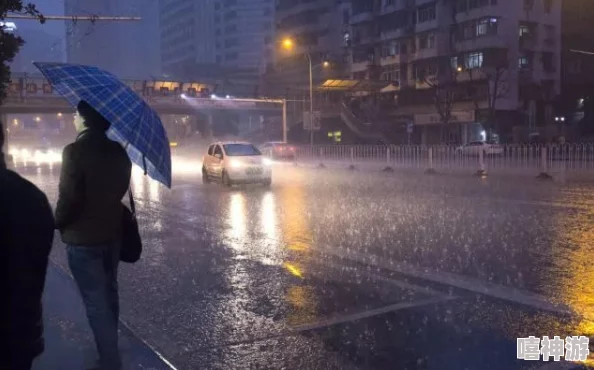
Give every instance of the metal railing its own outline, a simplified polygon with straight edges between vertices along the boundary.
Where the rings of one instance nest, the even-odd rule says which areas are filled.
[[[483,169],[491,171],[505,171],[560,172],[570,171],[581,172],[594,172],[594,143],[582,144],[550,145],[502,145],[497,149],[493,149],[478,147],[474,149],[463,149],[457,146],[441,145],[429,146],[417,145],[387,146],[379,145],[375,146],[339,145],[311,146],[295,146],[295,161],[329,165],[390,167],[395,169],[400,168],[445,170],[466,169]]]

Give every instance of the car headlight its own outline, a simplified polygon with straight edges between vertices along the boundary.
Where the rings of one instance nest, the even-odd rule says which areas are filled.
[[[271,166],[273,162],[271,162],[273,161],[267,158],[263,158],[262,160],[262,164],[266,166]]]
[[[231,168],[239,168],[243,166],[243,163],[241,161],[234,159],[230,161],[229,164]]]

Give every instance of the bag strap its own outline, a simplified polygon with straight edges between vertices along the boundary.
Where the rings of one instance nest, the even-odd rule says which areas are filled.
[[[130,209],[133,215],[136,215],[136,211],[135,204],[131,187],[129,187],[128,192],[129,197]]]

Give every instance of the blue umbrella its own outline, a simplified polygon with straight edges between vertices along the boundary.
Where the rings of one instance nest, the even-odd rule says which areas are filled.
[[[171,160],[170,145],[165,130],[158,114],[139,96],[130,88],[116,77],[110,73],[93,66],[67,64],[61,63],[34,63],[52,85],[56,91],[75,107],[82,99],[87,102],[107,119],[111,124],[108,136],[112,139],[121,143],[126,149],[132,161],[143,168],[147,175],[171,188]]]

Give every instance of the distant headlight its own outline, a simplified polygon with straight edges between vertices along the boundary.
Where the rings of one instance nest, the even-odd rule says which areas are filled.
[[[239,168],[243,166],[244,164],[240,161],[236,159],[231,159],[233,160],[230,160],[229,164],[231,168]]]
[[[268,166],[272,165],[273,162],[269,159],[268,158],[264,158],[263,157],[262,162],[264,165]]]

